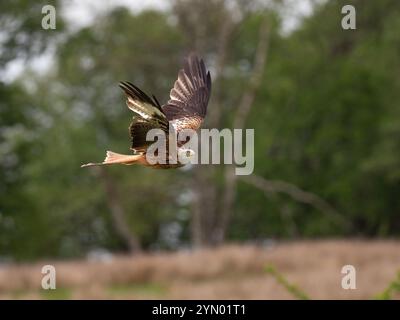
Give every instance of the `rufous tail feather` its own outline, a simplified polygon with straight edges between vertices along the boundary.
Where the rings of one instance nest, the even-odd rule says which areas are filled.
[[[111,151],[107,151],[106,153],[106,157],[102,163],[89,163],[81,165],[81,167],[97,166],[101,165],[120,164],[124,164],[129,165],[139,161],[143,156],[142,154],[136,155],[125,155],[117,153]]]

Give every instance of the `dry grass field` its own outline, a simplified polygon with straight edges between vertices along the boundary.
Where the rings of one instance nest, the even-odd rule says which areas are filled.
[[[116,256],[104,261],[43,261],[33,264],[10,264],[0,266],[0,299],[6,299],[292,299],[296,297],[277,281],[274,276],[265,271],[267,265],[271,265],[291,283],[295,285],[313,299],[371,299],[381,292],[396,278],[396,274],[400,269],[400,241],[330,240],[332,241],[305,241],[293,243],[281,243],[266,246],[244,245],[229,245],[215,249],[147,254],[133,257],[127,256]],[[53,264],[57,269],[57,290],[41,290],[41,269],[44,264]],[[357,290],[345,290],[341,288],[341,267],[347,264],[354,265],[357,271]],[[399,293],[392,298],[400,298]]]

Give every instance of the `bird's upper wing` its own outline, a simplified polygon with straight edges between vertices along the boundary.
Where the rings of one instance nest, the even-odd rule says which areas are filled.
[[[157,119],[161,121],[161,122],[165,122],[167,119],[165,115],[162,110],[160,105],[155,97],[151,98],[149,96],[136,86],[129,82],[120,82],[119,84],[120,88],[124,91],[127,97],[126,103],[129,109],[131,110],[141,117],[146,120],[152,120]]]
[[[126,102],[129,109],[133,111],[136,115],[133,120],[129,128],[129,130],[132,140],[131,149],[140,152],[145,151],[149,145],[153,143],[152,141],[147,141],[146,138],[147,133],[152,129],[160,129],[168,134],[169,130],[169,123],[165,115],[162,110],[160,105],[155,97],[151,98],[136,86],[128,82],[120,82],[119,86],[123,89],[126,94],[127,98]]]
[[[167,104],[162,106],[162,110],[165,114],[168,120],[173,122],[178,130],[186,128],[194,129],[195,130],[199,128],[206,114],[207,107],[211,92],[211,79],[210,72],[206,70],[203,60],[198,58],[195,54],[191,54],[185,62],[183,69],[179,71],[177,79],[170,93],[170,99]]]

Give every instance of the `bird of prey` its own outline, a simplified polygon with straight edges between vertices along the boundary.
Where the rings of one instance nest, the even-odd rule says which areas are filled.
[[[162,168],[166,169],[180,167],[185,165],[179,160],[181,156],[188,158],[194,155],[194,151],[184,147],[183,143],[177,143],[177,149],[178,161],[170,161],[169,148],[166,148],[165,159],[162,163],[157,163],[149,162],[146,153],[153,141],[146,141],[147,132],[152,129],[161,129],[166,133],[167,141],[170,133],[170,125],[176,133],[186,129],[198,130],[207,112],[207,107],[211,92],[211,79],[210,72],[206,70],[204,61],[194,54],[190,54],[185,61],[184,66],[178,73],[178,78],[170,92],[170,98],[168,102],[161,106],[157,99],[154,95],[150,97],[135,85],[129,82],[120,82],[119,85],[126,95],[126,103],[129,109],[135,113],[133,120],[129,127],[129,130],[132,142],[131,147],[133,154],[129,155],[125,155],[117,153],[111,151],[107,151],[105,160],[101,163],[89,163],[81,166],[84,167],[99,165],[122,164],[128,165],[133,164],[138,164],[156,168]]]

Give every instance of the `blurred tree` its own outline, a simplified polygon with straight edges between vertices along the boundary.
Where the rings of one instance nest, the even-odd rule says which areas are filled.
[[[46,30],[42,29],[41,24],[43,16],[42,9],[45,5],[52,5],[56,8],[60,8],[60,0],[55,0],[37,1],[33,2],[28,0],[22,0],[18,1],[2,1],[0,4],[0,28],[1,32],[0,43],[1,47],[0,56],[0,66],[4,66],[9,62],[17,58],[27,59],[42,53],[47,47],[51,41],[61,34],[65,25],[61,15],[57,15],[57,25],[56,23],[57,32],[50,30]]]
[[[244,1],[232,1],[216,0],[204,2],[195,0],[191,1],[182,1],[176,0],[174,9],[181,26],[188,38],[193,34],[197,35],[190,43],[192,50],[214,57],[215,65],[213,96],[207,119],[207,124],[212,127],[222,128],[226,126],[244,130],[247,126],[247,119],[253,106],[261,84],[267,64],[268,50],[271,39],[278,36],[278,18],[274,4],[281,4],[272,0],[267,6],[263,3]],[[194,170],[194,176],[192,188],[193,196],[192,240],[194,244],[199,246],[220,244],[224,241],[233,216],[236,200],[238,176],[235,175],[234,166],[225,166],[218,168],[214,166],[197,166]],[[291,184],[283,182],[278,183],[268,181],[257,175],[256,181],[263,180],[261,184],[248,179],[241,179],[264,191],[267,183],[269,190],[276,192],[284,192],[292,196],[295,200],[307,203],[334,214],[338,217],[336,211],[327,203],[316,195],[306,192]],[[243,47],[236,45],[242,40]]]
[[[171,78],[176,76],[181,39],[179,34],[162,13],[149,11],[133,16],[124,8],[118,8],[103,17],[94,25],[84,29],[71,36],[58,50],[58,62],[57,83],[62,86],[56,99],[65,102],[61,122],[67,126],[66,131],[77,131],[77,139],[84,143],[78,145],[70,133],[66,137],[61,133],[63,140],[67,139],[74,151],[74,158],[77,162],[68,176],[85,178],[93,172],[90,184],[80,186],[75,192],[86,195],[82,188],[88,188],[98,196],[93,199],[95,203],[100,201],[111,215],[111,220],[114,230],[127,249],[133,252],[140,250],[141,246],[155,242],[160,227],[165,219],[173,212],[170,204],[174,205],[174,189],[168,185],[176,182],[171,178],[175,173],[148,170],[141,168],[127,168],[108,168],[104,170],[90,170],[78,168],[86,159],[101,159],[107,149],[128,150],[130,146],[128,128],[132,114],[124,105],[125,97],[117,85],[120,80],[131,80],[144,89],[151,87],[155,94],[161,91],[168,92],[171,81],[166,81],[167,75]],[[127,32],[127,30],[140,30],[140,32]],[[148,23],[148,28],[141,27]],[[53,129],[60,132],[58,127]],[[77,200],[70,200],[76,204]]]
[[[94,24],[72,33],[57,28],[57,34],[40,29],[41,7],[24,1],[1,5],[0,22],[8,34],[1,43],[1,63],[34,56],[53,43],[57,48],[55,67],[48,74],[38,75],[28,70],[14,83],[0,83],[0,255],[23,259],[50,256],[77,257],[96,247],[135,252],[143,248],[175,248],[191,241],[196,245],[213,245],[225,240],[244,240],[271,237],[302,237],[347,235],[386,236],[399,234],[399,107],[399,40],[397,34],[400,18],[400,3],[396,0],[376,2],[330,0],[317,5],[313,15],[303,21],[299,29],[287,36],[279,34],[279,17],[274,9],[256,1],[191,0],[187,1],[174,0],[172,12],[146,11],[132,15],[126,8],[118,8],[99,17]],[[138,167],[107,167],[106,171],[81,169],[80,164],[93,159],[102,159],[107,149],[125,152],[129,147],[128,127],[132,113],[124,106],[124,96],[117,86],[119,80],[129,80],[165,102],[185,55],[193,49],[204,57],[213,77],[213,91],[205,127],[255,128],[255,175],[239,178],[233,175],[231,166],[199,166],[177,170],[154,170]],[[352,3],[357,9],[357,29],[344,31],[341,27],[341,6]]]
[[[312,16],[305,20],[301,28],[286,39],[277,43],[271,52],[268,73],[264,83],[259,106],[267,105],[269,111],[250,119],[255,126],[265,127],[268,122],[267,139],[258,142],[255,150],[266,150],[264,154],[258,154],[257,166],[263,176],[290,181],[327,199],[346,218],[347,222],[336,224],[309,208],[291,204],[292,218],[303,235],[331,235],[341,231],[346,234],[379,235],[398,233],[399,227],[399,203],[395,194],[399,193],[396,175],[399,160],[394,160],[397,141],[394,122],[399,109],[392,104],[396,99],[399,78],[395,68],[399,64],[397,40],[391,36],[399,18],[400,6],[398,2],[387,0],[379,3],[360,1],[332,1],[319,5]],[[340,23],[342,15],[338,14],[345,4],[353,4],[357,11],[357,30],[342,30]]]
[[[214,59],[213,88],[213,93],[206,121],[206,126],[221,128],[226,125],[231,128],[232,113],[237,109],[231,107],[239,103],[237,94],[229,89],[230,80],[223,74],[229,67],[236,71],[233,76],[237,76],[237,65],[239,61],[229,61],[231,48],[234,37],[240,32],[239,27],[248,16],[254,13],[254,7],[245,1],[231,1],[229,6],[227,1],[222,0],[202,1],[195,0],[191,1],[185,1],[175,0],[174,5],[174,10],[181,28],[189,40],[189,47],[193,50]],[[221,243],[225,238],[225,234],[233,207],[236,180],[231,166],[222,169],[212,165],[206,166],[202,165],[195,168],[193,173],[194,179],[191,187],[193,191],[192,224],[192,240],[194,245],[199,246]],[[242,121],[239,125],[242,129],[245,120],[246,114],[241,115],[241,111],[247,112],[252,104],[264,66],[268,40],[269,25],[265,22],[260,28],[260,36],[258,40],[259,49],[256,55],[251,87],[248,92],[243,94],[242,102],[238,109],[238,114],[236,118]],[[228,91],[234,99],[230,101]]]
[[[41,249],[48,245],[40,237],[46,230],[46,221],[41,219],[47,215],[37,215],[36,199],[30,198],[26,181],[26,173],[23,169],[24,165],[32,159],[32,150],[31,145],[37,140],[35,104],[30,98],[24,87],[14,84],[6,84],[0,80],[0,157],[1,161],[0,198],[0,256],[15,256],[34,257],[42,254]],[[0,76],[2,76],[9,63],[17,59],[27,60],[44,52],[56,37],[56,33],[48,32],[41,28],[42,14],[42,6],[49,4],[57,6],[60,1],[33,2],[21,0],[23,1],[0,2]],[[59,17],[57,27],[61,32],[64,27],[63,19]],[[39,239],[34,243],[30,240],[35,238]],[[50,254],[54,253],[49,249]]]

